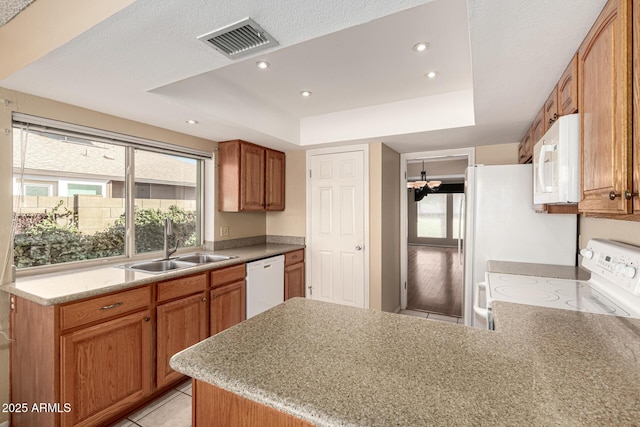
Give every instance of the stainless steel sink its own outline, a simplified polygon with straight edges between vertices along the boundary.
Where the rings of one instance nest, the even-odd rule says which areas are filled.
[[[187,255],[176,258],[181,261],[199,264],[217,262],[234,258],[236,257],[214,254],[194,254],[190,255]]]
[[[197,264],[181,260],[158,260],[154,261],[148,261],[129,264],[123,265],[122,268],[128,269],[142,271],[150,273],[159,273],[181,269],[191,267]]]

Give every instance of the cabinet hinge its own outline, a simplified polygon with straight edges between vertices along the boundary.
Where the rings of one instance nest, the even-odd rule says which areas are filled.
[[[406,291],[407,287],[407,283],[405,280],[404,284],[404,288]]]
[[[309,170],[309,178],[313,177],[312,176],[312,170]]]
[[[312,286],[308,286],[309,294],[309,296],[312,296]]]

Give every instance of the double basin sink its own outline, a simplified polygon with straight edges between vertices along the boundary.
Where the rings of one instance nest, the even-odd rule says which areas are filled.
[[[231,259],[236,257],[214,254],[205,254],[197,253],[164,260],[143,261],[121,265],[122,268],[150,273],[160,273],[182,269],[192,267],[198,265],[212,263]]]

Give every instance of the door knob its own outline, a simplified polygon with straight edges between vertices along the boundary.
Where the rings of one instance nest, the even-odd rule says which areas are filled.
[[[361,245],[357,245],[354,247],[356,248],[354,249],[359,251],[363,249],[363,246]]]

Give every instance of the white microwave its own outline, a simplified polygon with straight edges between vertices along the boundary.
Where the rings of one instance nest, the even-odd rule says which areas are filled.
[[[533,161],[534,204],[558,204],[577,203],[580,199],[580,120],[579,113],[560,117],[534,146]]]

